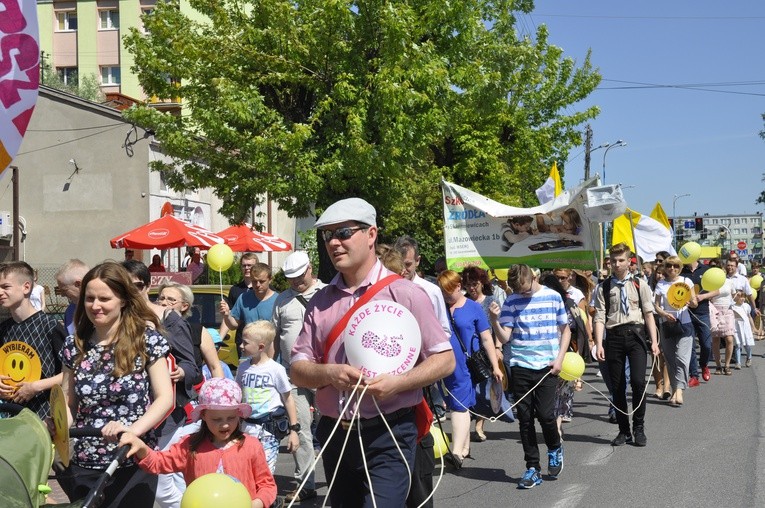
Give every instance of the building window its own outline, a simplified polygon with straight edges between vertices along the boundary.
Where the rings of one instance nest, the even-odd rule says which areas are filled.
[[[57,26],[57,31],[77,31],[77,15],[76,11],[60,11],[56,12]]]
[[[734,224],[738,224],[740,223],[740,219],[738,218],[734,218]]]
[[[78,86],[78,78],[77,67],[58,67],[56,70],[58,76],[62,83],[66,85],[73,86]]]
[[[741,233],[745,235],[748,234],[748,228],[741,228]]]
[[[101,81],[102,85],[120,85],[120,68],[117,66],[105,66],[101,68]]]
[[[107,10],[99,10],[99,30],[106,30],[119,29],[119,11],[115,9],[111,9]]]

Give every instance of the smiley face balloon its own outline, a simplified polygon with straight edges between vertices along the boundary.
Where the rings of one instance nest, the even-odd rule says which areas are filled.
[[[683,282],[674,282],[667,291],[667,301],[672,308],[679,310],[686,306],[690,302],[692,290],[689,285]]]
[[[3,345],[0,349],[0,374],[10,377],[6,380],[6,384],[15,386],[23,382],[31,382],[39,380],[42,374],[40,357],[34,349],[26,343],[19,341],[12,341]]]

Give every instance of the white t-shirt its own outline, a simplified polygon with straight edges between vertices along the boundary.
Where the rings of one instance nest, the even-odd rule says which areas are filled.
[[[30,300],[35,309],[39,311],[42,310],[42,297],[44,293],[44,287],[40,285],[35,284],[32,289],[30,296]]]
[[[261,365],[251,365],[251,360],[247,358],[241,362],[237,370],[236,382],[242,387],[243,396],[243,402],[249,404],[252,408],[251,418],[260,418],[283,406],[282,395],[291,391],[291,385],[286,370],[283,366],[271,359]]]
[[[685,277],[678,277],[677,279],[671,282],[664,280],[658,282],[655,289],[655,295],[660,296],[660,304],[662,309],[668,313],[676,317],[677,320],[682,323],[690,323],[691,321],[688,305],[683,306],[681,309],[677,309],[669,304],[667,296],[669,290],[673,284],[680,282],[685,284],[690,288],[694,287],[693,281]]]
[[[574,286],[570,285],[566,292],[569,298],[575,302],[578,306],[580,301],[584,300],[585,296],[581,290]]]

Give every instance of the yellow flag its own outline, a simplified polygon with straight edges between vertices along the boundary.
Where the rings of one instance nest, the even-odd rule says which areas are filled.
[[[612,245],[623,242],[629,246],[631,250],[641,256],[644,261],[654,261],[656,252],[665,251],[675,254],[672,245],[672,237],[668,228],[657,219],[652,217],[646,216],[632,210],[628,209],[626,213],[613,221]]]
[[[557,162],[554,162],[551,170],[550,177],[554,183],[554,196],[556,197],[562,193],[562,184],[559,172],[557,166]]]
[[[668,218],[661,205],[658,201],[650,214],[650,216],[659,222],[663,225],[668,229],[671,229],[670,224]]]
[[[554,162],[549,177],[540,188],[536,189],[536,194],[541,205],[553,199],[562,193],[562,184],[557,166],[557,162]]]

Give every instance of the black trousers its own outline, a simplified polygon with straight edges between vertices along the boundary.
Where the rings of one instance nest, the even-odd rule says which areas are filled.
[[[422,506],[422,508],[433,508],[434,504],[432,496],[427,503],[422,504],[425,499],[428,498],[433,490],[433,473],[435,468],[434,441],[433,435],[429,433],[422,438],[416,447],[414,469],[412,472],[412,485],[406,503],[407,508],[416,508]]]
[[[621,328],[618,332],[608,330],[606,334],[605,347],[605,357],[613,389],[614,404],[619,411],[615,411],[620,432],[630,433],[630,426],[629,417],[620,411],[627,412],[625,359],[629,358],[632,395],[632,406],[634,411],[632,422],[635,428],[644,426],[646,403],[643,396],[646,385],[647,347],[644,332],[641,326]]]
[[[535,417],[539,422],[548,451],[559,447],[561,443],[554,411],[555,392],[558,381],[558,376],[547,376],[534,391],[521,400],[524,395],[535,386],[550,369],[549,367],[539,370],[534,370],[522,367],[512,366],[513,391],[514,399],[519,402],[516,407],[521,440],[527,469],[533,467],[541,471],[540,456],[534,421]]]

